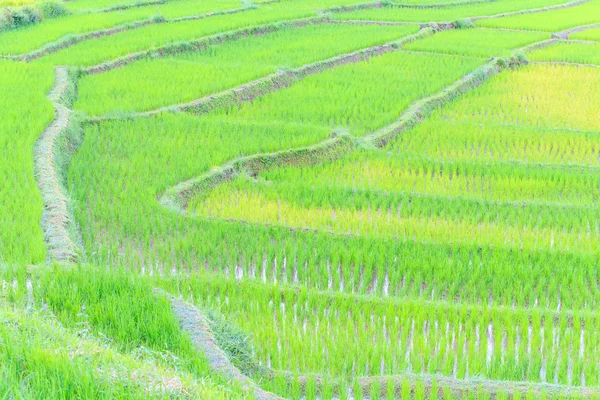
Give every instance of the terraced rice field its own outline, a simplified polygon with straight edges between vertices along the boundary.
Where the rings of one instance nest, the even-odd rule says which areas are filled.
[[[54,0],[50,2],[0,0],[0,177],[0,399],[145,399],[149,398],[264,399],[600,399],[600,28],[599,0],[395,0],[389,3],[354,0]]]

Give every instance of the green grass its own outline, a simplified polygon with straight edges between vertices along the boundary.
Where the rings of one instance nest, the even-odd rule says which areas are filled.
[[[102,74],[84,77],[79,83],[79,97],[75,107],[91,114],[100,114],[123,111],[142,111],[187,101],[220,91],[287,68],[292,68],[370,46],[379,45],[417,31],[416,27],[346,26],[342,25],[318,25],[292,29],[285,29],[264,36],[245,38],[196,53],[184,54],[163,59],[149,59]]]

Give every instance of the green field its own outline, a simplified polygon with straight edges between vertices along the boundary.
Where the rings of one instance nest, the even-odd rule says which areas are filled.
[[[354,0],[0,0],[0,249],[0,399],[364,399],[467,400],[600,399],[600,24],[600,0],[397,0],[382,2]]]

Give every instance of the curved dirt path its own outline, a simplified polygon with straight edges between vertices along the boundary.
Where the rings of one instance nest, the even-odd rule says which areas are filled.
[[[169,299],[171,303],[173,311],[179,321],[181,329],[188,333],[197,351],[206,355],[207,359],[212,370],[217,373],[237,383],[246,391],[253,394],[256,399],[261,400],[282,400],[283,398],[262,389],[254,382],[231,363],[224,351],[219,347],[215,338],[210,328],[206,317],[195,306],[180,300],[173,296],[161,290],[156,289],[156,293],[166,295]]]
[[[64,102],[69,90],[69,71],[67,67],[56,67],[55,72],[55,83],[48,96],[53,105],[55,112],[55,118],[42,134],[36,144],[34,152],[35,174],[42,197],[44,205],[42,220],[42,226],[48,249],[48,260],[66,263],[77,261],[79,252],[78,246],[73,242],[69,234],[69,226],[73,221],[68,212],[68,200],[61,186],[55,160],[55,149],[58,138],[65,133],[68,128],[71,117],[71,111]]]

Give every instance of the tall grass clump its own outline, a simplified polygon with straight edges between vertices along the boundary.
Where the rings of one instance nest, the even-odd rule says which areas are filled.
[[[58,267],[40,273],[36,280],[36,289],[35,293],[37,301],[47,304],[60,321],[68,328],[79,329],[82,334],[88,334],[107,338],[119,350],[128,353],[149,353],[161,363],[172,368],[185,370],[198,376],[207,375],[207,365],[203,356],[197,353],[188,337],[181,332],[176,317],[172,314],[170,302],[163,296],[155,294],[149,284],[129,273],[82,266],[71,270],[64,270]]]

